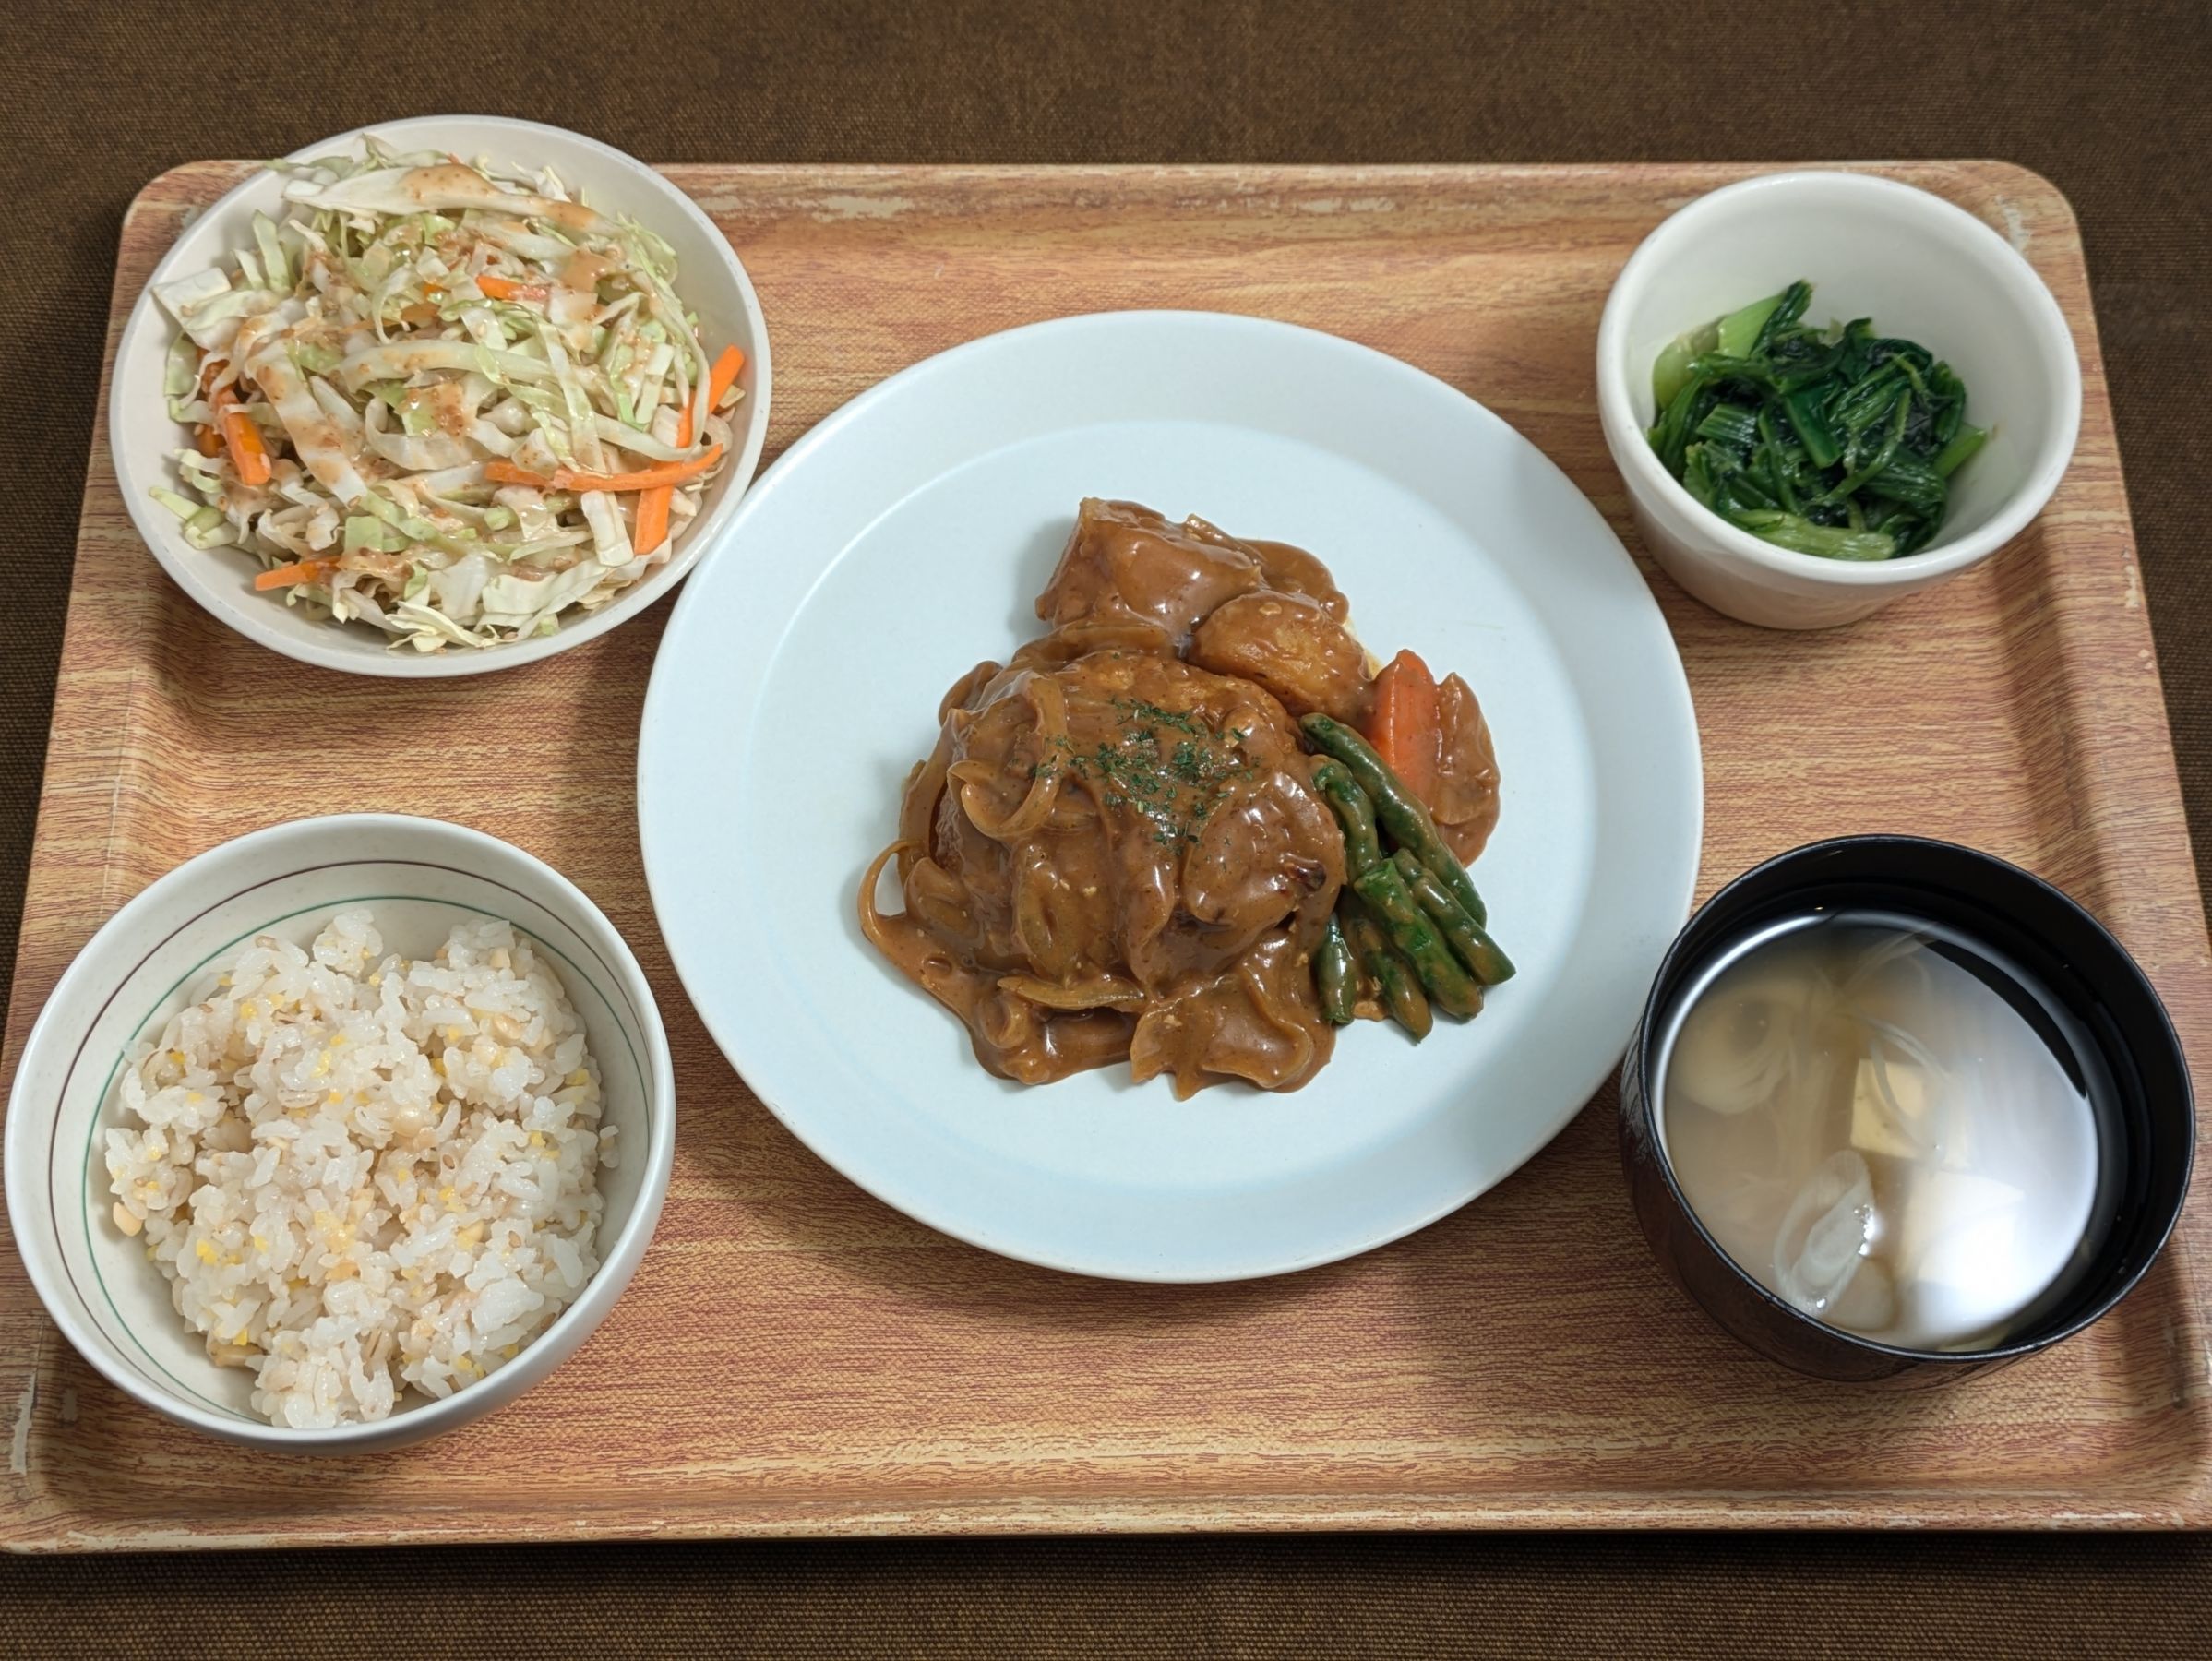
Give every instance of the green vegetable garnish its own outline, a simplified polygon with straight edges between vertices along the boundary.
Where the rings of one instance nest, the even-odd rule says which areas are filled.
[[[1459,959],[1483,986],[1494,986],[1511,978],[1516,972],[1513,964],[1480,925],[1475,924],[1438,878],[1408,851],[1401,848],[1392,857],[1412,896],[1442,934]]]
[[[1432,1004],[1463,1020],[1479,1011],[1482,987],[1511,978],[1515,968],[1477,921],[1482,902],[1463,866],[1436,830],[1428,810],[1359,734],[1317,711],[1303,718],[1300,728],[1320,751],[1310,779],[1337,819],[1345,839],[1345,885],[1333,928],[1315,953],[1315,973],[1324,1017],[1337,1025],[1349,1021],[1357,994],[1354,966],[1363,965],[1392,1015],[1419,1042],[1432,1027]],[[1399,847],[1386,854],[1381,842],[1385,830]]]
[[[1480,1011],[1482,998],[1479,988],[1410,891],[1398,866],[1388,859],[1372,866],[1349,884],[1381,926],[1386,938],[1413,966],[1431,1004],[1465,1020]]]
[[[1378,986],[1384,1005],[1417,1045],[1432,1029],[1434,1016],[1413,965],[1388,940],[1379,921],[1355,900],[1345,902],[1338,915],[1349,948]]]
[[[1475,923],[1487,923],[1488,913],[1467,872],[1436,829],[1426,805],[1403,783],[1361,735],[1322,713],[1312,712],[1300,719],[1300,728],[1317,749],[1338,760],[1371,803],[1374,818],[1398,845],[1408,849],[1436,875]],[[1357,851],[1347,848],[1348,856],[1358,858]]]
[[[1333,1025],[1347,1025],[1355,1019],[1358,988],[1357,962],[1338,918],[1333,913],[1327,922],[1322,938],[1315,951],[1314,962],[1317,988],[1324,1019]]]
[[[1950,368],[1917,342],[1878,336],[1867,318],[1823,330],[1802,322],[1812,288],[1802,281],[1679,339],[1661,353],[1652,370],[1657,420],[1646,435],[1666,468],[1705,507],[1743,530],[1792,551],[1836,559],[1882,560],[1911,554],[1934,538],[1946,510],[1950,480],[1989,436],[1965,421],[1967,390]]]

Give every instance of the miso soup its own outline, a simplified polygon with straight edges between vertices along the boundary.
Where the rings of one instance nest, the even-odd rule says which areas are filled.
[[[1783,1299],[1823,1321],[1883,1343],[1918,1350],[1979,1349],[1997,1344],[2064,1297],[2110,1219],[2102,1142],[2112,1084],[2078,1023],[2025,973],[1964,936],[1887,913],[1847,912],[1797,918],[1753,935],[1687,991],[1660,1058],[1660,1127],[1667,1154],[1691,1209],[1733,1261]]]

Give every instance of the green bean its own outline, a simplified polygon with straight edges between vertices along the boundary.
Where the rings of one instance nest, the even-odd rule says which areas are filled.
[[[1362,874],[1352,885],[1361,900],[1374,912],[1387,932],[1392,944],[1413,963],[1430,999],[1448,1013],[1465,1019],[1480,1011],[1482,993],[1413,895],[1396,864],[1385,862]]]
[[[1410,1033],[1416,1044],[1427,1036],[1434,1023],[1429,1004],[1415,972],[1389,942],[1377,920],[1356,902],[1340,912],[1348,942],[1377,983],[1384,1003],[1394,1019]]]
[[[1418,797],[1403,784],[1378,754],[1356,731],[1317,711],[1303,718],[1300,728],[1318,747],[1345,765],[1354,781],[1369,797],[1381,828],[1435,874],[1465,911],[1477,925],[1487,922],[1487,910],[1467,872],[1436,829],[1429,813]]]
[[[1495,986],[1513,976],[1516,968],[1478,923],[1473,921],[1429,870],[1403,849],[1392,857],[1412,894],[1462,961],[1484,986]]]
[[[1356,876],[1383,860],[1373,804],[1342,762],[1324,758],[1314,766],[1313,781],[1335,814],[1343,829],[1346,854],[1347,875]]]
[[[1334,914],[1328,918],[1323,936],[1314,954],[1317,986],[1323,1018],[1333,1025],[1344,1026],[1354,1020],[1357,991],[1357,974],[1353,953]]]

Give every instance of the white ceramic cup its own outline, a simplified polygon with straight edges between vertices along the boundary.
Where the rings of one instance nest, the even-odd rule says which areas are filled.
[[[241,1443],[289,1452],[351,1452],[405,1444],[481,1416],[544,1380],[604,1318],[645,1252],[668,1186],[675,1129],[673,1064],[649,984],[620,935],[588,898],[544,862],[492,836],[435,819],[369,814],[304,819],[245,835],[189,860],[134,897],[93,937],[61,978],[22,1046],[4,1127],[8,1222],[31,1283],[64,1337],[112,1383],[175,1421]],[[336,911],[355,904],[369,908],[389,950],[426,956],[459,920],[500,916],[531,939],[563,983],[601,1069],[604,1119],[619,1127],[613,1165],[601,1170],[600,1268],[549,1327],[489,1376],[436,1402],[408,1398],[389,1419],[319,1430],[272,1426],[250,1410],[251,1373],[217,1365],[173,1307],[167,1279],[114,1221],[101,1130],[124,1123],[112,1081],[134,1043],[160,1032],[206,967],[265,932],[306,944]]]
[[[1685,590],[1728,615],[1770,627],[1815,628],[1853,622],[1901,596],[1943,581],[1997,554],[2042,509],[2065,471],[2075,445],[2081,409],[2080,362],[2062,312],[2039,276],[2003,237],[1970,213],[1925,191],[1875,175],[1796,171],[1747,179],[1693,200],[1654,230],[1632,255],[1612,288],[1598,329],[1596,373],[1601,425],[1647,549]],[[1667,472],[1644,435],[1656,417],[1652,364],[1672,340],[1801,278],[1814,285],[1808,320],[1870,318],[1883,335],[1917,341],[1952,366],[1967,388],[1967,419],[1991,430],[1989,443],[1955,475],[1946,520],[1931,544],[1908,556],[1871,564],[1828,559],[1779,548],[1722,520]]]

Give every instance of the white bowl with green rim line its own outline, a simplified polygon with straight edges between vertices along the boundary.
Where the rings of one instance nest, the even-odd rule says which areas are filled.
[[[182,865],[136,896],[102,927],[61,977],[18,1058],[4,1134],[7,1218],[30,1280],[62,1334],[108,1381],[175,1421],[244,1443],[291,1452],[356,1452],[397,1446],[445,1430],[514,1400],[575,1351],[609,1311],[645,1251],[668,1187],[675,1127],[673,1072],[665,1036],[648,981],[620,935],[589,898],[545,863],[488,834],[437,820],[392,815],[341,815],[281,824],[226,842]],[[436,1401],[409,1391],[389,1418],[322,1430],[272,1426],[250,1409],[251,1371],[217,1365],[171,1301],[169,1280],[114,1223],[100,1131],[124,1123],[114,1082],[134,1044],[157,1034],[204,977],[264,933],[307,944],[336,911],[366,905],[389,952],[427,957],[460,920],[488,916],[506,920],[555,971],[584,1027],[602,1076],[604,1121],[619,1126],[614,1165],[601,1168],[600,1268],[552,1324],[484,1378]]]

